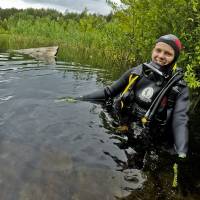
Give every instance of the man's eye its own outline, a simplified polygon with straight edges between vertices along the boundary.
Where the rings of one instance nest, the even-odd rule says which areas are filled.
[[[161,52],[161,49],[156,49],[156,52],[159,53]]]
[[[165,52],[165,53],[167,56],[171,56],[173,55],[169,52]]]

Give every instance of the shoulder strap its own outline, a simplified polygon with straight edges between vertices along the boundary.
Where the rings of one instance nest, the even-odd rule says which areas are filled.
[[[125,89],[122,93],[121,96],[123,96],[135,82],[139,76],[137,75],[133,77],[133,75],[132,73],[129,77],[129,82]]]

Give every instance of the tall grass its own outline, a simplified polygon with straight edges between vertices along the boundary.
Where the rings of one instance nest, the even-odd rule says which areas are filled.
[[[115,10],[115,15],[103,16],[90,15],[86,11],[80,14],[68,14],[65,16],[54,11],[50,11],[29,9],[22,11],[11,10],[14,14],[6,14],[6,12],[0,13],[1,18],[0,23],[0,33],[5,33],[9,34],[9,45],[18,48],[23,48],[53,45],[58,45],[63,48],[58,55],[60,59],[71,59],[83,62],[83,64],[87,64],[104,68],[110,68],[111,72],[119,71],[121,72],[128,68],[149,60],[152,47],[155,41],[160,35],[168,33],[173,33],[177,35],[185,45],[185,51],[179,60],[179,66],[182,66],[187,72],[185,77],[190,87],[193,88],[200,87],[200,83],[198,75],[199,67],[200,45],[200,29],[199,16],[200,5],[197,1],[175,0],[168,2],[162,0],[147,0],[141,1],[122,1],[128,6],[123,10]],[[178,5],[173,7],[170,5]],[[11,13],[9,9],[7,13]]]

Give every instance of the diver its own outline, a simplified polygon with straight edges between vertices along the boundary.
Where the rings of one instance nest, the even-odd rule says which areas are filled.
[[[172,143],[176,157],[176,161],[174,165],[174,173],[177,173],[177,164],[186,158],[188,153],[188,141],[189,139],[187,126],[188,122],[189,96],[189,90],[183,79],[183,73],[181,69],[176,69],[176,62],[182,49],[182,45],[179,39],[175,35],[169,34],[157,39],[151,55],[151,62],[141,64],[128,70],[116,81],[112,85],[104,87],[102,90],[96,91],[90,94],[82,96],[79,99],[83,100],[104,102],[111,111],[114,112],[120,122],[121,127],[125,127],[129,134],[129,137],[133,139],[138,139],[143,142],[138,144],[144,148],[160,142],[157,136],[172,138]],[[176,179],[173,184],[176,188]],[[143,138],[149,138],[146,140]]]

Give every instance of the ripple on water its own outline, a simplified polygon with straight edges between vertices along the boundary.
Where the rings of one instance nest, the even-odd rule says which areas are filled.
[[[13,98],[13,96],[7,96],[3,97],[0,97],[0,101],[7,101]]]

